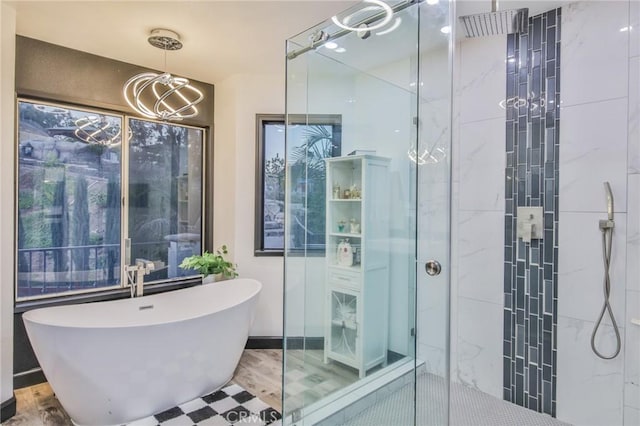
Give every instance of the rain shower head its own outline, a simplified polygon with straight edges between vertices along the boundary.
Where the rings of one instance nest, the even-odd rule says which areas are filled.
[[[461,24],[467,38],[516,33],[523,33],[527,32],[528,24],[528,9],[526,8],[498,11],[497,0],[492,0],[492,11],[490,12],[463,16],[460,17]]]

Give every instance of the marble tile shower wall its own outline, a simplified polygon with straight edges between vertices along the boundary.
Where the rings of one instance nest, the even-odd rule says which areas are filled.
[[[505,110],[499,106],[505,98],[505,84],[506,78],[505,57],[506,35],[464,40],[457,44],[454,68],[454,109],[452,143],[453,163],[452,208],[451,361],[452,379],[498,398],[502,398],[503,298],[504,228]]]
[[[640,425],[640,327],[630,325],[630,318],[640,318],[640,153],[639,112],[640,86],[640,1],[614,1],[584,1],[566,5],[562,10],[561,76],[562,80],[561,115],[562,121],[559,171],[558,237],[557,384],[557,418],[574,424]],[[505,176],[505,111],[498,106],[505,97],[506,70],[505,66],[506,36],[495,36],[460,41],[457,45],[454,66],[453,166],[452,199],[451,363],[452,379],[498,397],[503,398],[503,347]],[[589,340],[602,303],[602,279],[601,236],[597,224],[606,212],[604,180],[611,182],[616,200],[616,224],[612,263],[612,304],[623,335],[623,353],[612,361],[599,360],[591,350]],[[613,333],[609,320],[605,320],[604,332],[597,340],[604,350],[611,348]],[[630,26],[633,31],[619,31]]]
[[[556,9],[530,18],[528,31],[507,36],[506,135],[505,210],[504,320],[503,399],[530,409],[556,416],[556,348],[558,288],[558,190],[560,131],[560,60],[561,9]],[[544,216],[544,237],[527,243],[517,237],[518,207],[543,206]]]
[[[629,52],[628,145],[628,195],[627,203],[628,209],[627,232],[627,260],[626,269],[627,273],[625,330],[624,375],[624,408],[623,417],[625,426],[640,425],[640,327],[631,323],[631,319],[640,319],[640,251],[640,1],[630,1],[629,38]]]
[[[638,1],[586,1],[569,4],[562,9],[561,79],[562,83],[559,207],[558,317],[557,334],[557,418],[573,424],[590,425],[640,425],[640,400],[638,382],[640,336],[636,327],[630,324],[631,317],[639,317],[640,275],[638,269],[640,254],[640,208],[638,194],[640,187],[638,120],[638,26],[639,20]],[[602,360],[593,353],[590,346],[590,337],[603,302],[603,270],[601,234],[597,222],[606,217],[606,201],[603,181],[610,181],[615,199],[615,225],[611,264],[611,304],[623,338],[621,355],[612,360]],[[611,321],[606,316],[596,342],[602,352],[611,353],[614,349],[615,337]]]

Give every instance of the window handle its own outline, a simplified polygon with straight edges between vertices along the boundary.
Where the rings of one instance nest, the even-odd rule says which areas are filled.
[[[131,263],[131,239],[129,238],[125,238],[124,243],[124,261],[125,265],[130,265]]]

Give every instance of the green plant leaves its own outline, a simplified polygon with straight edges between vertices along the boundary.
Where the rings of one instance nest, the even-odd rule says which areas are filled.
[[[179,266],[184,269],[193,269],[204,275],[204,276],[221,274],[226,278],[233,278],[238,276],[236,269],[236,265],[224,258],[224,255],[228,254],[228,249],[226,245],[222,245],[214,254],[206,251],[201,255],[194,255],[184,258]]]

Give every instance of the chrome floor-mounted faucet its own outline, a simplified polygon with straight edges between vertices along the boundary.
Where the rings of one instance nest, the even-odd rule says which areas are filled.
[[[131,298],[143,296],[144,290],[144,276],[154,270],[154,263],[146,260],[137,259],[135,265],[125,265],[124,269],[127,279],[127,283],[130,287],[131,293]]]

